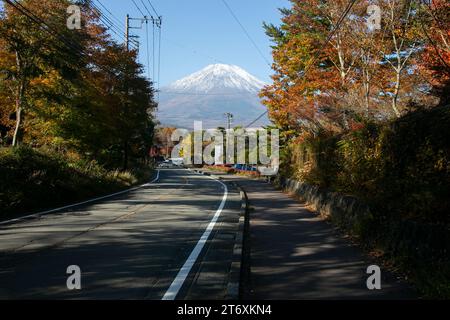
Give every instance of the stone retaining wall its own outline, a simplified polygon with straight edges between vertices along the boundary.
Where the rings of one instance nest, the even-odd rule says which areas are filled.
[[[296,194],[303,200],[309,204],[323,217],[330,220],[336,225],[347,230],[351,231],[357,235],[361,233],[362,229],[373,217],[370,208],[355,197],[343,195],[338,193],[321,190],[318,186],[314,186],[295,180],[282,178],[279,182],[279,186],[289,192]]]

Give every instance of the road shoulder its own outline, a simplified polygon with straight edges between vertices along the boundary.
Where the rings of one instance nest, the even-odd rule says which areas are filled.
[[[375,262],[364,254],[362,250],[347,239],[332,226],[307,208],[306,204],[300,202],[262,180],[250,179],[242,176],[226,175],[225,179],[235,181],[247,191],[250,207],[250,228],[251,266],[250,281],[244,299],[300,299],[413,299],[417,297],[410,287],[397,277],[381,266],[382,290],[368,290],[367,285],[367,268]]]

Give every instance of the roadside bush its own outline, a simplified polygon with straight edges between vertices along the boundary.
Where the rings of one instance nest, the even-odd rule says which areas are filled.
[[[306,139],[303,143],[289,146],[283,161],[289,163],[288,170],[282,171],[283,176],[294,178],[332,190],[355,195],[376,207],[390,218],[394,216],[398,218],[445,224],[450,224],[450,157],[450,108],[437,108],[415,112],[388,124],[379,124],[369,123],[362,129],[339,136],[324,135]]]
[[[133,172],[108,171],[93,161],[88,161],[72,156],[63,156],[47,150],[37,150],[26,147],[0,150],[0,198],[1,218],[7,215],[18,214],[25,212],[40,210],[83,200],[88,198],[105,194],[119,190],[129,186],[150,175],[150,169]]]

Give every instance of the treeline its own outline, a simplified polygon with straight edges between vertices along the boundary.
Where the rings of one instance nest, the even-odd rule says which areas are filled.
[[[450,133],[450,2],[443,0],[420,1],[406,0],[356,1],[345,19],[341,19],[351,1],[292,0],[292,9],[282,9],[283,19],[281,26],[266,25],[267,33],[273,41],[274,69],[273,84],[265,88],[261,95],[276,126],[282,129],[281,176],[302,181],[329,191],[355,196],[370,206],[373,216],[356,230],[346,230],[361,240],[361,244],[404,273],[425,297],[446,298],[450,297],[450,256],[448,252],[450,243],[450,203],[448,197],[450,190],[450,152],[448,140]],[[367,8],[375,3],[378,7],[381,19],[368,20]]]
[[[127,51],[123,45],[117,43],[107,34],[107,30],[100,22],[100,13],[90,6],[89,1],[47,0],[23,0],[4,3],[0,19],[0,132],[1,144],[6,147],[24,145],[36,148],[43,147],[62,153],[77,153],[82,159],[94,160],[107,168],[128,168],[135,162],[146,162],[153,138],[154,122],[152,111],[156,108],[152,83],[143,76],[143,66],[137,62],[137,51]],[[75,3],[81,7],[81,29],[70,30],[67,26],[67,8]]]

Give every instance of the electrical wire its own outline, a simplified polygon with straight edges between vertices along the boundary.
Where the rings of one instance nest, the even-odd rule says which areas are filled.
[[[149,17],[153,18],[153,16],[145,4],[143,0],[141,0],[141,2],[148,14],[148,18]]]
[[[126,41],[126,38],[124,34],[125,32],[122,30],[118,29],[115,25],[111,23],[111,20],[103,15],[103,13],[99,8],[94,5],[93,5],[96,10],[93,11],[96,13],[94,13],[97,17],[105,26],[110,31],[123,41]],[[137,44],[133,43],[134,47]]]
[[[148,68],[147,69],[147,75],[149,79],[150,77],[150,56],[149,39],[149,35],[148,20],[146,20],[146,46],[147,64]]]
[[[29,18],[33,22],[37,24],[42,28],[49,34],[54,36],[56,35],[62,43],[64,43],[68,48],[73,50],[77,53],[81,53],[83,56],[82,47],[77,44],[72,43],[55,29],[50,27],[47,23],[37,16],[31,11],[25,7],[19,2],[16,0],[10,1],[12,0],[5,0],[5,2],[13,7],[23,15]]]
[[[233,17],[239,25],[247,37],[255,48],[259,54],[263,59],[269,67],[271,67],[271,63],[269,61],[262,52],[256,43],[250,35],[249,33],[238,18],[232,9],[225,0],[222,0],[222,1]]]
[[[266,111],[257,118],[246,126],[245,128],[248,128],[254,124],[267,114],[268,114],[268,111]]]
[[[96,0],[99,4],[113,19],[123,28],[125,28],[125,27],[122,21],[113,14],[100,0]]]
[[[160,16],[159,36],[158,45],[158,80],[157,85],[158,97],[158,101],[159,99],[160,82],[161,70],[161,52],[162,34],[162,21]]]
[[[153,34],[152,43],[152,49],[153,53],[152,58],[152,64],[153,62],[152,69],[153,75],[152,80],[154,83],[155,79],[155,21],[156,20],[152,19],[152,30]]]
[[[145,17],[146,16],[139,6],[137,4],[135,1],[136,0],[132,0],[133,3],[138,10],[142,15],[143,16]]]
[[[155,9],[155,8],[150,1],[151,0],[147,0],[150,6],[156,15],[157,17],[161,17],[160,16],[156,10]]]
[[[98,18],[108,29],[110,31],[118,37],[121,41],[126,42],[126,38],[124,29],[114,23],[97,5],[92,1],[90,3],[95,10],[94,9],[95,14]],[[135,51],[137,48],[137,43],[134,39],[130,39],[130,43]],[[109,9],[107,8],[103,5],[97,0],[107,12],[108,12],[113,16]]]
[[[79,58],[79,59],[87,65],[90,63],[88,59],[89,58],[84,51],[84,50],[79,44],[75,44],[71,42],[71,40],[60,34],[59,31],[54,28],[48,24],[30,10],[24,6],[16,0],[3,0],[8,4],[14,8],[20,13],[25,16],[31,21],[36,24],[49,34],[58,38],[66,47],[66,49],[71,49]],[[111,70],[108,70],[100,64],[95,64],[99,69],[107,73],[111,73]]]
[[[149,45],[148,24],[148,19],[150,18],[152,22],[152,82],[155,82],[155,18],[152,14],[143,0],[141,0],[141,2],[145,10],[147,11],[148,15],[149,16],[145,15],[146,20],[147,38],[147,50],[148,50]],[[147,52],[148,68],[149,70],[150,68],[150,62],[149,55],[148,51]],[[149,77],[150,79],[150,73],[148,69],[148,78]]]

